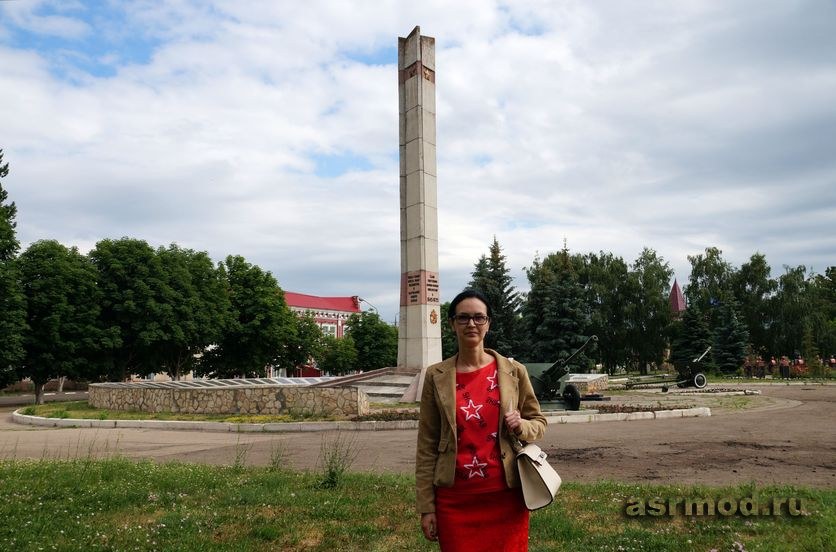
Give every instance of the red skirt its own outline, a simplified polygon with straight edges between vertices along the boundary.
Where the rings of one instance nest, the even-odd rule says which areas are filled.
[[[438,538],[441,550],[445,552],[469,552],[487,550],[501,552],[524,552],[528,551],[529,512],[526,508],[519,488],[482,493],[457,493],[454,489],[436,488],[436,496],[435,500]]]

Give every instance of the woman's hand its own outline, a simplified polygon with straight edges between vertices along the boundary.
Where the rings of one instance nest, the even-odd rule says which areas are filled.
[[[505,423],[507,427],[510,431],[516,435],[518,435],[521,433],[522,425],[522,419],[519,410],[513,409],[515,410],[510,410],[505,413]]]
[[[426,539],[430,541],[438,541],[436,514],[434,513],[425,513],[421,515],[421,522],[422,530]]]

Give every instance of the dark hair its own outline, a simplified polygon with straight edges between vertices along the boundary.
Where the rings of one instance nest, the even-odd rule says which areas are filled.
[[[451,320],[455,318],[457,305],[465,299],[474,298],[479,300],[486,305],[487,315],[490,319],[492,316],[492,311],[491,306],[484,294],[477,290],[471,289],[466,289],[461,292],[451,301],[448,312],[448,318]]]

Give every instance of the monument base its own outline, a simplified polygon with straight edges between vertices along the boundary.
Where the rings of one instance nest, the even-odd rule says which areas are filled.
[[[411,383],[404,393],[399,402],[405,403],[418,402],[420,401],[420,397],[418,393],[422,383],[426,369],[417,371]]]

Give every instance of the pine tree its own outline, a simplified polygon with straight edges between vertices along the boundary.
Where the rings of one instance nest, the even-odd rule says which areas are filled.
[[[517,356],[520,351],[520,308],[522,301],[519,293],[515,291],[512,278],[506,264],[506,256],[502,254],[500,245],[495,236],[489,248],[489,258],[483,255],[477,262],[474,269],[469,287],[483,293],[490,303],[493,315],[490,324],[490,330],[485,340],[487,346],[494,349],[507,356]]]
[[[559,253],[551,254],[542,263],[537,258],[527,272],[532,287],[523,310],[523,318],[530,342],[526,360],[537,362],[554,362],[568,357],[588,340],[589,310],[584,298],[584,290],[580,284],[567,248],[565,247]],[[573,358],[572,365],[574,370],[585,370],[591,363],[584,353]]]
[[[16,237],[16,207],[14,202],[7,203],[8,195],[2,185],[2,179],[8,175],[8,163],[3,164],[3,152],[0,148],[0,389],[16,379],[15,369],[24,357],[23,338],[25,327],[26,305],[19,277],[19,270],[16,258],[19,248],[19,243]]]
[[[672,342],[670,360],[680,371],[689,366],[694,360],[702,355],[708,347],[712,345],[711,333],[706,318],[699,307],[695,304],[688,306],[680,322],[675,324],[674,335]],[[702,361],[703,369],[709,369],[711,356],[707,355]]]
[[[719,325],[715,331],[714,340],[714,347],[712,351],[713,360],[719,370],[727,373],[737,371],[742,365],[745,359],[748,339],[748,331],[745,324],[737,313],[736,303],[727,302],[720,306],[718,314]]]

